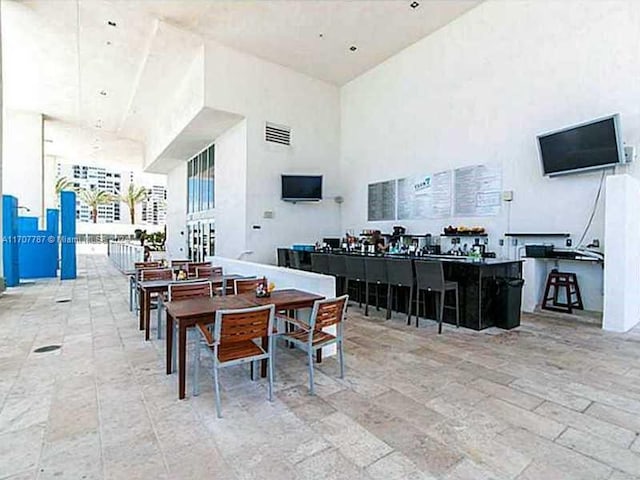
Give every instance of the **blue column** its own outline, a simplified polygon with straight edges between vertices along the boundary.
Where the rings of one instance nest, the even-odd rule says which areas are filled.
[[[61,252],[61,261],[60,276],[61,280],[76,278],[76,196],[75,192],[63,191],[61,194],[60,208],[61,226],[60,232]]]
[[[3,272],[6,284],[9,287],[18,286],[20,277],[19,272],[19,262],[18,225],[18,203],[17,198],[9,195],[3,195],[2,200],[3,216],[2,220],[3,236]]]
[[[59,241],[60,226],[59,228],[60,217],[58,209],[46,209],[46,229],[49,236],[52,236],[56,239],[54,256],[51,260],[53,263],[52,267],[54,272],[58,270],[60,254]]]

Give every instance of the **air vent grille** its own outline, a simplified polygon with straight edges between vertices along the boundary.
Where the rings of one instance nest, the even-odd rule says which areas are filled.
[[[265,128],[265,140],[268,142],[275,143],[283,145],[290,145],[291,133],[291,128],[287,126],[279,125],[273,123],[267,122]]]

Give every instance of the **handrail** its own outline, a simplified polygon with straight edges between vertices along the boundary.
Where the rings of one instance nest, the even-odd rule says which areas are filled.
[[[144,261],[144,247],[138,243],[134,243],[123,241],[116,241],[110,240],[108,244],[108,256],[118,269],[123,272],[133,270],[135,262],[140,262]]]

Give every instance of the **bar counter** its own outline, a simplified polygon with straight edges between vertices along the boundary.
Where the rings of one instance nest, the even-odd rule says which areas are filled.
[[[502,280],[522,279],[522,260],[516,260],[492,258],[472,259],[473,258],[442,255],[432,255],[414,256],[390,254],[371,254],[336,252],[329,253],[317,252],[304,252],[289,250],[287,252],[296,252],[299,259],[296,265],[280,265],[300,269],[311,270],[311,255],[351,255],[369,257],[404,259],[408,262],[435,260],[443,262],[445,280],[457,282],[459,290],[460,326],[477,330],[481,330],[499,324],[501,315],[498,283]],[[394,311],[406,312],[406,299],[409,293],[402,291],[397,294],[401,297],[395,304]],[[435,319],[435,298],[427,298],[426,305],[427,311],[426,316],[431,319]],[[446,308],[444,318],[445,323],[455,324],[455,312]],[[412,303],[413,313],[417,312],[416,298],[423,300],[424,293],[420,292],[420,298],[415,294]],[[385,306],[386,296],[383,295],[381,306]],[[284,256],[279,251],[279,260]],[[421,308],[421,318],[425,317]],[[321,273],[332,274],[332,272],[318,272]]]

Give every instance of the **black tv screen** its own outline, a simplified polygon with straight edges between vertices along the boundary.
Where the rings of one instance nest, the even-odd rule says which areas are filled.
[[[538,141],[543,170],[545,175],[552,176],[575,172],[609,167],[619,163],[624,163],[624,154],[619,132],[619,115],[614,115],[538,136]]]
[[[282,200],[293,201],[317,201],[322,199],[322,176],[316,175],[282,175],[282,189],[281,194]]]

